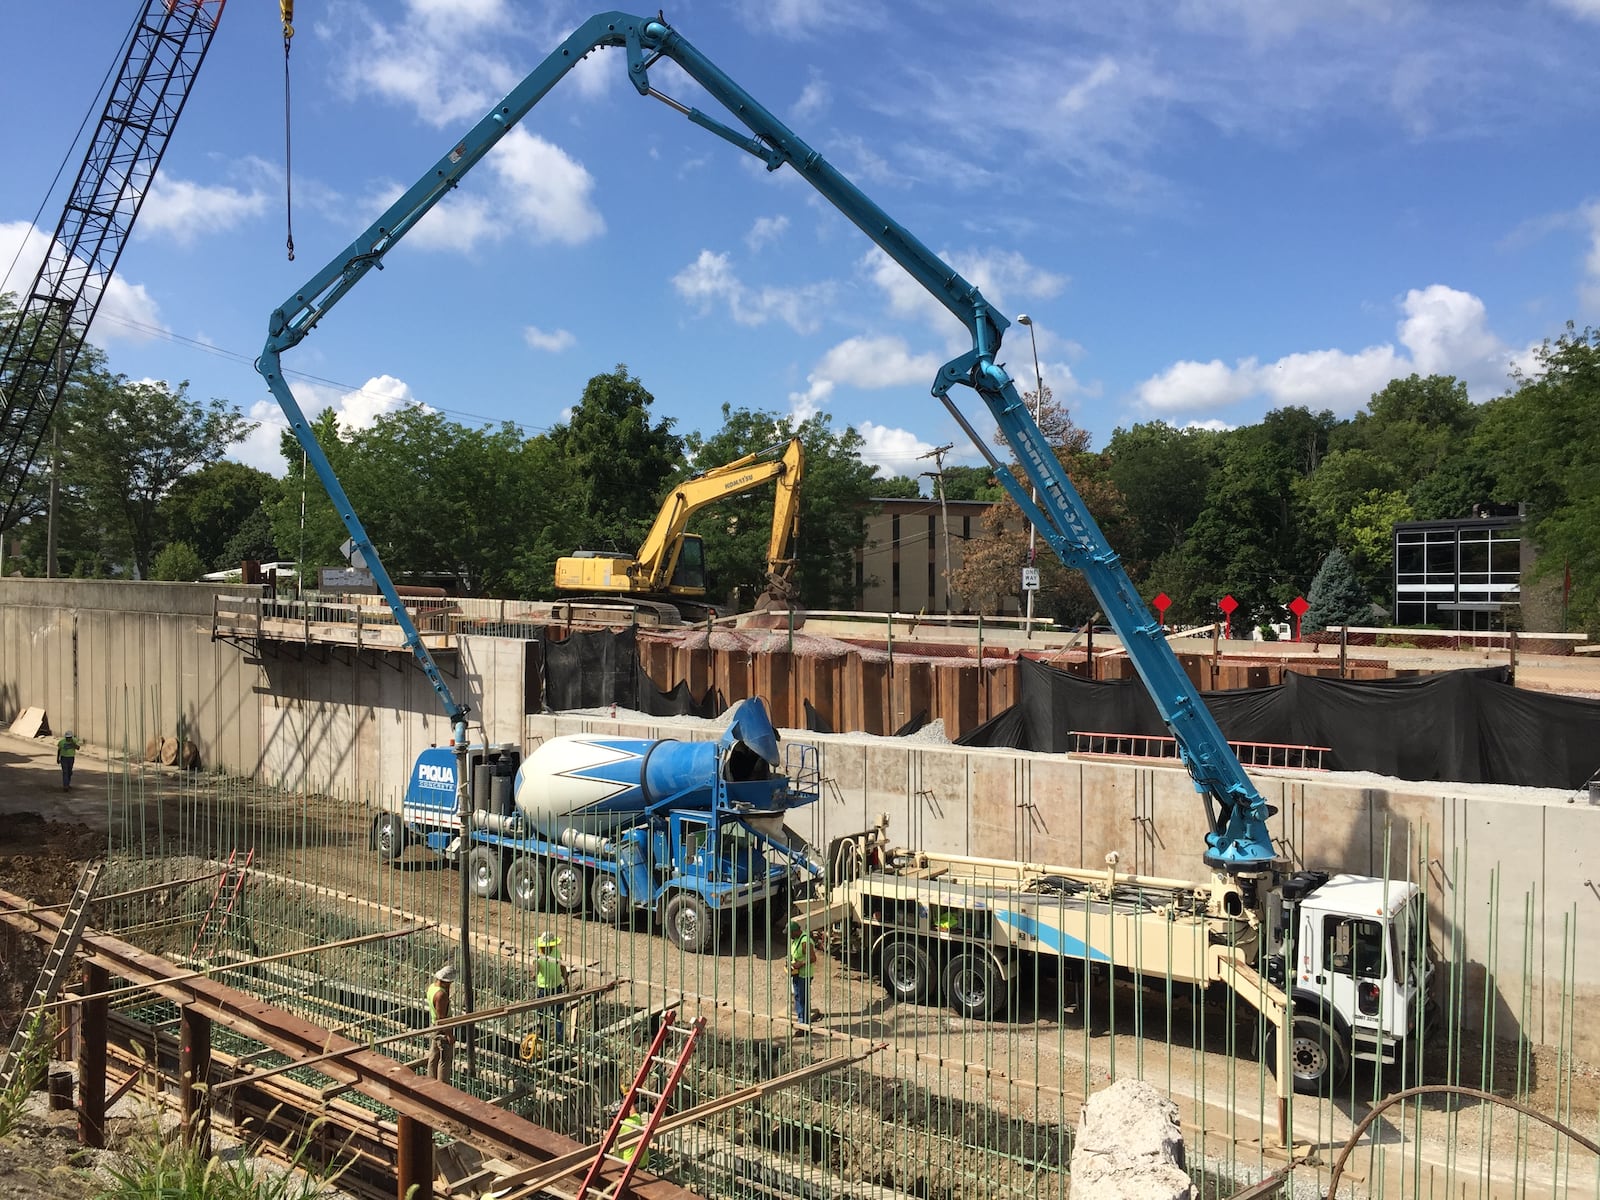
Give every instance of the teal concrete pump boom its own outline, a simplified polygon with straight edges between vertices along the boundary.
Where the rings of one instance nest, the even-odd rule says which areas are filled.
[[[789,165],[967,326],[973,348],[942,366],[931,388],[987,459],[999,481],[1063,563],[1082,571],[1173,736],[1196,788],[1206,798],[1211,825],[1204,857],[1209,866],[1232,872],[1273,872],[1277,858],[1265,822],[1272,811],[1252,784],[1033,418],[997,356],[1009,321],[969,282],[874,203],[820,155],[660,18],[644,18],[614,11],[592,17],[578,28],[355,241],[272,314],[267,342],[257,365],[284,412],[453,723],[460,727],[468,711],[452,694],[400,602],[395,589],[280,371],[280,356],[306,336],[320,320],[447,192],[591,50],[623,47],[630,79],[639,94],[660,100],[699,126],[760,159],[771,171]],[[660,93],[650,85],[649,70],[662,58],[671,59],[749,131],[742,131]],[[1038,496],[1006,465],[998,462],[949,394],[958,385],[972,389],[984,402]]]

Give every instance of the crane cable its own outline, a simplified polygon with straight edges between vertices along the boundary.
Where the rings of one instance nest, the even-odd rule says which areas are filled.
[[[280,13],[282,21],[284,56],[284,104],[285,150],[286,247],[288,260],[292,262],[295,257],[292,229],[292,161],[290,69],[290,52],[293,35],[293,0],[280,0]]]

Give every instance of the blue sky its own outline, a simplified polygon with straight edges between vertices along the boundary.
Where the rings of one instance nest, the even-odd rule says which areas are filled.
[[[1505,390],[1508,366],[1569,321],[1600,324],[1600,155],[1595,152],[1600,0],[1425,3],[1402,0],[1134,0],[1036,5],[920,0],[689,0],[665,13],[679,31],[1013,317],[1033,316],[1044,381],[1101,446],[1116,428],[1146,420],[1238,426],[1287,403],[1351,414],[1390,379],[1417,371],[1454,373],[1480,402]],[[957,462],[978,460],[927,388],[939,364],[967,348],[965,331],[789,170],[776,174],[629,87],[620,50],[589,58],[284,361],[306,409],[332,404],[353,424],[406,402],[423,402],[465,422],[512,420],[533,432],[560,422],[590,376],[626,362],[681,431],[717,429],[722,404],[804,415],[820,409],[861,431],[882,472],[916,474],[933,445],[955,442]],[[233,456],[280,474],[277,407],[252,368],[271,311],[323,266],[594,8],[507,0],[300,0],[292,52],[295,263],[284,258],[283,46],[274,3],[232,0],[91,336],[129,377],[190,381],[192,396],[226,398],[263,425]],[[26,288],[44,245],[32,222],[53,230],[65,193],[45,194],[64,159],[69,180],[83,153],[69,146],[140,0],[10,5],[0,73],[7,169],[0,173],[0,271],[22,252],[5,288]],[[1014,325],[1000,355],[1025,391],[1034,383],[1028,329]],[[686,76],[664,63],[651,81],[675,99],[716,111]]]

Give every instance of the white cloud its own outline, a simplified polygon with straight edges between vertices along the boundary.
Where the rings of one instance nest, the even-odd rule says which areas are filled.
[[[528,230],[536,243],[582,244],[604,233],[605,221],[591,201],[596,182],[586,169],[556,146],[524,130],[514,128],[489,155],[488,195],[477,178],[471,182],[474,190],[453,190],[422,218],[408,235],[408,243],[426,249],[466,253],[512,236],[518,228]],[[381,212],[401,197],[405,188],[392,183],[374,197],[370,207]]]
[[[988,301],[1004,312],[1010,303],[1053,298],[1065,288],[1068,278],[1034,264],[1018,251],[940,251],[940,256],[983,293]],[[943,336],[951,333],[950,322],[957,319],[942,303],[881,249],[875,247],[864,256],[860,264],[870,280],[886,295],[892,316],[919,320]]]
[[[131,282],[124,277],[113,276],[106,286],[91,333],[91,339],[98,344],[115,340],[139,342],[158,336],[166,330],[157,304],[143,284]],[[10,266],[15,260],[2,289],[21,296],[31,287],[50,244],[51,237],[25,221],[0,224],[0,262]]]
[[[748,27],[763,32],[773,32],[790,38],[805,38],[837,30],[881,28],[885,23],[884,11],[876,0],[739,0],[737,11]]]
[[[931,385],[944,361],[943,356],[931,353],[913,356],[901,337],[852,337],[827,351],[812,372],[811,378],[824,378],[856,388],[873,389],[914,384]]]
[[[575,344],[576,339],[570,331],[563,328],[548,332],[531,325],[524,328],[524,339],[533,348],[554,353],[562,352]]]
[[[759,326],[772,319],[780,320],[801,334],[813,332],[820,326],[819,314],[829,306],[834,289],[831,283],[825,282],[790,288],[767,286],[757,288],[746,285],[734,272],[728,254],[702,250],[696,260],[673,277],[672,284],[679,295],[696,305],[703,314],[719,302],[726,305],[732,319],[740,325]]]
[[[1582,216],[1586,223],[1589,243],[1584,265],[1586,274],[1579,287],[1581,301],[1589,313],[1600,312],[1600,200],[1583,206]],[[1594,0],[1596,7],[1600,9],[1600,0]]]
[[[882,426],[870,421],[863,421],[856,427],[863,440],[860,456],[864,461],[874,464],[885,476],[918,475],[917,461],[934,448],[933,444],[924,441],[909,431],[899,428]]]
[[[788,111],[792,120],[799,121],[813,119],[828,109],[831,103],[831,89],[814,71],[798,98]]]
[[[330,15],[329,44],[349,50],[342,83],[351,96],[369,94],[410,107],[418,118],[438,128],[453,128],[482,116],[490,104],[506,93],[522,74],[496,51],[503,40],[485,35],[510,23],[506,5],[488,0],[454,3],[449,0],[418,0],[397,22],[380,21],[368,9],[351,6]]]
[[[531,223],[539,240],[578,245],[604,232],[605,222],[590,201],[596,183],[587,170],[558,147],[519,127],[506,134],[490,157],[489,164],[505,187],[504,200],[510,204],[510,209]]]
[[[1556,7],[1582,19],[1600,21],[1600,0],[1552,0]]]
[[[166,234],[182,245],[191,244],[197,237],[231,230],[247,220],[262,214],[267,208],[267,196],[261,191],[244,192],[229,186],[214,186],[158,175],[153,182],[142,206],[137,228],[140,234]]]
[[[417,403],[408,385],[390,375],[372,377],[361,389],[349,390],[298,379],[291,386],[303,413],[311,420],[331,406],[337,414],[341,432],[347,432],[367,428],[380,416],[397,411]],[[282,435],[288,428],[287,420],[274,397],[253,401],[246,416],[258,426],[246,439],[229,448],[228,458],[281,477],[285,466],[280,448]]]
[[[1392,379],[1410,374],[1451,374],[1462,380],[1477,400],[1499,391],[1514,353],[1488,328],[1485,306],[1478,296],[1439,284],[1408,291],[1400,303],[1402,318],[1397,324],[1398,347],[1385,343],[1352,353],[1334,349],[1292,353],[1266,365],[1249,356],[1230,366],[1219,360],[1179,362],[1139,386],[1136,396],[1153,413],[1171,414],[1229,406],[1252,396],[1262,396],[1275,406],[1300,405],[1330,409],[1342,415],[1355,412]]]
[[[745,237],[746,246],[753,252],[758,251],[761,247],[779,238],[789,227],[789,217],[782,215],[771,217],[758,217]]]

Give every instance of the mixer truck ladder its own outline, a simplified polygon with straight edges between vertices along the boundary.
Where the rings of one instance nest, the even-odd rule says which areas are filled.
[[[664,1119],[668,1101],[682,1076],[705,1025],[705,1017],[698,1018],[686,1028],[676,1025],[676,1012],[668,1011],[664,1015],[659,1029],[647,1052],[643,1062],[597,1150],[596,1156],[576,1194],[575,1200],[585,1200],[605,1164],[621,1167],[621,1173],[610,1186],[597,1193],[601,1200],[616,1200],[625,1194],[636,1168],[644,1157],[659,1123]],[[621,1156],[610,1153],[641,1096],[651,1100],[651,1111],[635,1144]],[[657,1069],[667,1072],[659,1092],[645,1086]]]
[[[24,1061],[27,1048],[35,1033],[43,1009],[54,1001],[59,993],[66,971],[78,946],[87,923],[87,912],[103,866],[102,861],[87,865],[65,911],[55,939],[43,963],[34,991],[22,1012],[10,1046],[0,1063],[0,1094],[9,1092]],[[37,1014],[33,1020],[29,1014]]]

